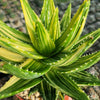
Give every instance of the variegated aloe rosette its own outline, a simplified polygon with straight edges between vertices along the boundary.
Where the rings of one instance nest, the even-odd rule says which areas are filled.
[[[84,0],[84,1],[72,19],[71,18],[71,4],[69,4],[68,8],[65,13],[61,20],[62,21],[59,21],[58,12],[58,8],[55,8],[53,0],[44,0],[44,3],[40,17],[38,17],[34,11],[33,11],[29,5],[27,0],[20,0],[21,2],[22,7],[26,23],[27,29],[28,34],[25,34],[17,30],[7,26],[7,25],[0,21],[0,55],[0,59],[2,59],[2,62],[0,62],[0,72],[7,73],[13,75],[9,80],[10,81],[6,82],[4,86],[0,88],[0,99],[2,99],[16,94],[26,89],[31,88],[30,93],[35,91],[39,91],[44,100],[57,100],[58,97],[60,99],[58,100],[63,100],[64,94],[66,94],[76,100],[89,100],[88,96],[83,92],[79,86],[86,86],[84,85],[92,86],[96,85],[100,86],[100,80],[94,76],[90,75],[87,71],[83,71],[99,61],[100,59],[100,51],[94,53],[89,55],[83,56],[82,56],[85,51],[100,37],[100,29],[97,30],[84,36],[80,37],[81,34],[85,24],[86,18],[88,14],[90,4],[90,0]]]

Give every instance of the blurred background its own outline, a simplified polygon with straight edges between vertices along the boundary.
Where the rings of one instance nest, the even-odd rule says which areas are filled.
[[[20,2],[19,0],[0,0],[0,20],[1,20],[7,24],[8,25],[21,31],[25,33],[26,31],[25,26],[24,15],[23,15],[21,7]],[[89,33],[99,28],[100,28],[100,0],[91,0],[91,5],[89,13],[84,30],[82,34],[83,35],[87,33]],[[59,9],[59,13],[60,19],[61,19],[70,2],[72,3],[72,16],[73,16],[79,7],[79,5],[85,0],[54,0],[56,5],[56,7],[57,5]],[[100,88],[99,86],[95,86],[93,87],[83,87],[83,90],[88,94],[91,99],[92,100],[100,100]],[[29,2],[33,10],[39,15],[40,15],[42,6],[43,4],[43,0],[29,0]],[[99,62],[87,70],[88,71],[92,74],[99,77],[97,78],[100,78],[100,62]],[[85,53],[87,54],[100,50],[100,39]],[[7,76],[1,77],[4,75],[0,74],[0,85],[1,87],[4,83],[4,82],[8,80],[9,76]],[[2,99],[5,100],[16,100],[13,97],[12,98]]]

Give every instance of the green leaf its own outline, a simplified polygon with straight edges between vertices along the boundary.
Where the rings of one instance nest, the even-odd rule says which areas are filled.
[[[44,80],[42,80],[41,83],[36,86],[32,88],[31,89],[29,93],[29,95],[33,94],[37,92],[39,92],[41,97],[44,99],[42,100],[48,100],[49,97],[49,100],[59,100],[57,99],[62,100],[64,100],[64,96],[63,93],[62,93],[56,89],[54,88],[50,85]]]
[[[69,65],[74,62],[78,59],[79,59],[80,56],[85,52],[86,48],[90,43],[89,41],[87,42],[86,42],[80,45],[80,46],[73,50],[69,52],[65,53],[61,53],[56,56],[54,56],[51,58],[49,58],[42,60],[42,63],[46,63],[45,64],[57,67],[60,66],[64,66]]]
[[[82,71],[90,67],[96,63],[100,60],[100,51],[97,52],[89,55],[84,56],[80,58],[75,62],[70,65],[66,66],[62,66],[58,68],[56,68],[57,70],[63,73],[63,72],[66,73],[73,73],[77,72]]]
[[[59,52],[59,51],[64,49],[67,48],[66,51],[70,48],[68,47],[69,45],[74,43],[78,40],[81,34],[82,30],[84,26],[88,11],[89,10],[90,0],[86,1],[88,0],[85,0],[78,10],[77,12],[72,19],[67,29],[64,31],[63,32],[60,38],[57,39],[55,43],[56,43],[57,51],[55,52]],[[72,40],[74,39],[75,39],[74,42],[71,41],[74,41]],[[82,27],[79,26],[83,25],[82,26]],[[69,46],[71,47],[73,46],[71,46]]]
[[[34,62],[34,60],[29,58],[27,59],[22,63],[18,66],[24,69],[26,69],[30,68],[30,65],[31,67]]]
[[[24,14],[26,25],[30,38],[33,45],[33,46],[38,47],[36,38],[35,29],[35,22],[40,19],[38,17],[33,10],[31,8],[27,0],[20,0],[22,8]]]
[[[19,40],[30,43],[31,42],[28,35],[21,32],[15,29],[8,26],[4,23],[1,21],[0,22],[0,35],[6,37],[16,40]]]
[[[100,79],[99,79],[96,77],[92,75],[85,71],[80,71],[82,72],[78,72],[70,74],[70,77],[80,86],[100,86]]]
[[[28,67],[27,69],[25,68],[22,69],[22,66],[13,65],[9,63],[10,64],[4,64],[3,67],[5,70],[6,71],[11,74],[23,79],[32,79],[37,78],[43,75],[49,71],[51,67],[43,64],[34,60],[33,60],[32,64],[29,69]]]
[[[37,48],[38,52],[39,52],[43,55],[47,56],[55,49],[55,45],[53,40],[51,39],[49,34],[41,22],[37,22],[36,32],[37,32],[38,43],[39,47]]]
[[[42,9],[41,13],[40,18],[42,22],[45,26],[48,30],[48,27],[50,23],[50,22],[55,10],[55,8],[53,0],[44,0],[43,8]]]
[[[28,96],[30,96],[36,93],[37,91],[38,93],[38,85],[36,85],[36,86],[31,88],[28,94]]]
[[[51,37],[54,41],[57,40],[60,34],[60,27],[58,26],[59,22],[58,12],[58,8],[56,8],[53,16],[52,16],[49,28],[49,32]]]
[[[2,61],[6,61],[19,62],[23,62],[25,59],[26,58],[16,53],[10,51],[6,49],[0,47],[0,59],[4,60]]]
[[[61,26],[61,31],[63,31],[67,29],[70,23],[71,17],[71,5],[70,3],[66,11],[65,10],[65,14],[64,14],[62,19],[61,20],[60,24]]]
[[[44,77],[46,81],[49,81],[47,82],[55,88],[66,94],[71,97],[75,99],[76,100],[89,100],[89,99],[83,91],[77,86],[75,82],[70,79],[70,77],[69,77],[65,74],[60,74],[59,72],[59,74],[53,71],[49,71],[47,74],[46,73]]]
[[[52,58],[50,58],[42,60],[42,62],[48,65],[57,66],[67,66],[71,64],[77,60],[80,58],[78,57],[81,57],[84,52],[90,47],[92,46],[95,41],[99,38],[100,38],[100,29],[99,29],[95,31],[89,34],[88,34],[82,38],[81,38],[79,42],[77,42],[77,43],[73,48],[72,50],[68,52],[62,53],[56,56],[55,54]]]
[[[9,81],[5,83],[5,85],[4,86],[0,88],[0,99],[1,99],[12,96],[23,91],[27,89],[35,86],[41,82],[42,78],[37,78],[32,80],[28,80],[20,79],[14,76],[12,77],[11,77]]]
[[[38,86],[38,91],[43,98],[43,100],[48,100],[49,97],[49,100],[55,100],[56,98],[56,89],[50,86],[47,82],[43,80]]]
[[[4,61],[0,61],[0,72],[4,73],[5,74],[9,74],[4,70],[3,65],[6,63]]]
[[[37,53],[35,49],[29,44],[19,41],[11,39],[5,38],[0,37],[0,44],[1,46],[6,48],[14,52],[16,52],[24,56],[31,58],[37,59],[41,59],[46,58]]]
[[[76,36],[74,37],[72,41],[63,51],[65,51],[65,52],[69,50],[76,44],[79,39],[85,25],[86,19],[89,11],[89,7],[88,7],[84,8],[84,10],[82,16],[83,19],[80,18],[81,23],[80,21],[78,28],[77,26],[78,30]]]
[[[72,50],[77,48],[79,46],[87,41],[88,43],[88,44],[85,51],[93,45],[96,40],[100,38],[100,28],[97,30],[92,32],[81,37],[74,47],[73,46]],[[90,42],[89,43],[89,41],[90,41]]]

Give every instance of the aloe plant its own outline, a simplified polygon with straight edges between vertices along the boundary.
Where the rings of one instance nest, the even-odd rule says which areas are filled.
[[[89,97],[81,90],[81,86],[92,86],[96,85],[100,86],[100,80],[96,77],[92,75],[85,71],[83,71],[99,61],[100,59],[100,51],[96,52],[92,54],[83,56],[84,52],[93,45],[93,44],[100,36],[100,29],[82,36],[81,35],[83,29],[85,24],[89,9],[90,4],[90,0],[84,0],[84,1],[72,19],[71,18],[71,5],[70,3],[64,15],[61,20],[60,22],[59,20],[58,13],[58,8],[55,8],[53,0],[44,0],[44,2],[40,17],[38,17],[34,11],[31,8],[27,0],[20,0],[24,15],[26,23],[27,31],[28,34],[25,34],[17,30],[7,26],[6,24],[1,21],[0,22],[0,59],[2,60],[0,63],[0,72],[1,72],[13,75],[9,80],[10,81],[6,82],[4,86],[0,88],[0,99],[2,99],[16,94],[26,89],[31,88],[30,93],[37,91],[39,91],[44,100],[56,100],[58,99],[63,100],[64,94],[66,94],[76,100],[89,100]]]

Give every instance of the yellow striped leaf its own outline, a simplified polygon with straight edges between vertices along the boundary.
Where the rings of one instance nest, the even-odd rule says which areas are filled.
[[[16,76],[22,79],[34,79],[39,77],[43,75],[48,72],[51,68],[50,66],[46,65],[43,64],[37,61],[33,60],[33,62],[31,66],[29,66],[31,67],[26,69],[25,67],[25,69],[22,67],[8,63],[4,64],[3,66],[4,70],[11,74]]]
[[[0,35],[3,36],[7,37],[12,39],[19,40],[26,42],[31,43],[31,42],[28,35],[21,32],[15,29],[8,26],[4,23],[1,21],[0,22]]]
[[[37,59],[41,59],[46,58],[37,53],[35,49],[29,44],[19,41],[11,39],[5,38],[0,37],[0,44],[1,46],[6,48],[12,51],[20,54],[27,57]]]
[[[26,58],[16,53],[10,51],[6,49],[0,47],[0,59],[5,60],[3,61],[8,61],[19,62],[23,62],[25,59]]]
[[[45,26],[48,30],[48,27],[50,23],[50,21],[52,17],[55,10],[55,8],[53,0],[44,0],[43,8],[42,9],[40,18],[42,22]]]
[[[0,99],[6,98],[7,97],[12,96],[21,92],[29,88],[31,88],[35,86],[41,82],[42,80],[42,78],[38,78],[31,80],[26,80],[18,78],[14,76],[12,77],[11,77],[9,81],[6,82],[2,88],[0,88]]]
[[[53,16],[52,17],[49,28],[49,33],[51,37],[54,41],[58,39],[60,32],[61,31],[57,31],[61,29],[60,28],[58,25],[59,21],[58,14],[58,8],[56,8]]]
[[[66,66],[62,66],[58,68],[56,68],[59,72],[69,74],[70,73],[74,73],[85,70],[85,69],[89,68],[100,60],[100,51],[97,52],[89,55],[84,56],[80,58],[75,62],[70,65]]]
[[[63,18],[62,18],[60,23],[61,27],[61,31],[62,31],[66,30],[70,22],[71,18],[71,5],[70,3],[64,15],[63,14]]]
[[[56,39],[56,45],[58,49],[58,51],[62,50],[63,49],[69,45],[75,37],[76,36],[78,31],[79,31],[79,32],[77,37],[80,38],[79,37],[81,33],[82,32],[78,30],[81,28],[80,26],[81,26],[83,18],[84,20],[84,15],[87,14],[83,12],[88,12],[89,7],[90,3],[90,0],[86,1],[88,0],[85,0],[78,10],[77,12],[72,19],[68,27],[62,34],[60,38],[59,37],[57,41]],[[78,40],[78,39],[74,39],[77,40]],[[82,27],[82,29],[83,27],[82,25]]]
[[[35,22],[40,19],[38,17],[36,14],[31,8],[27,0],[20,0],[23,11],[24,15],[27,28],[28,32],[29,35],[32,43],[34,47],[38,47],[35,33]]]
[[[39,52],[43,55],[47,56],[55,49],[55,45],[53,40],[51,39],[49,34],[41,22],[38,21],[37,23],[36,30],[38,42],[39,47],[35,49],[39,50],[37,51]]]

